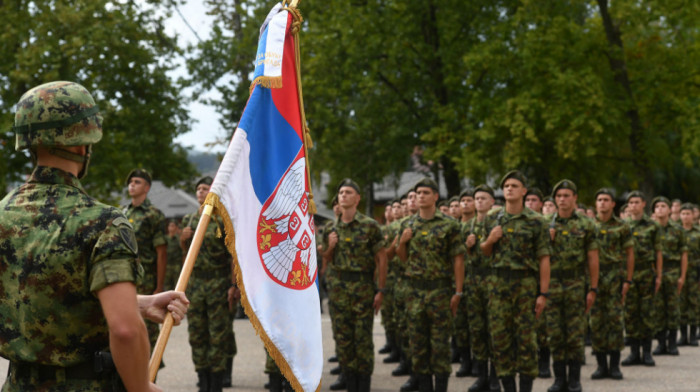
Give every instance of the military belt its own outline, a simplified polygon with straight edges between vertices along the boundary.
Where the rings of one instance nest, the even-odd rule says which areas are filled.
[[[534,272],[528,269],[519,269],[499,268],[495,268],[491,270],[491,274],[500,278],[508,280],[518,280],[529,277],[534,277]]]
[[[10,362],[8,374],[14,374],[15,378],[27,380],[31,378],[33,373],[39,382],[52,380],[56,380],[59,372],[64,372],[66,379],[101,380],[107,379],[110,376],[106,373],[111,369],[100,368],[97,364],[96,361],[88,361],[67,367],[20,362]],[[112,361],[112,367],[111,371],[115,370],[114,366]]]
[[[427,280],[417,277],[410,277],[410,282],[408,282],[409,286],[413,288],[424,290],[434,290],[444,288],[450,288],[452,285],[452,281],[448,279],[437,279]]]
[[[365,272],[361,271],[338,271],[338,276],[340,280],[348,282],[353,282],[372,281],[372,273]]]
[[[554,270],[550,272],[550,274],[551,278],[555,278],[559,280],[574,279],[584,276],[577,270],[573,270],[569,269],[571,270]]]

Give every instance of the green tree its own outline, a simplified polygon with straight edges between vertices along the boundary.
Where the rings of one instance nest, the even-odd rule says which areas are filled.
[[[134,167],[148,168],[156,178],[170,185],[193,176],[196,172],[186,158],[186,150],[172,142],[176,136],[189,130],[190,122],[179,87],[167,75],[173,69],[175,56],[179,53],[175,39],[164,33],[163,23],[169,4],[164,1],[152,1],[140,4],[133,2],[115,2],[104,0],[54,0],[48,1],[0,0],[0,20],[4,21],[0,39],[0,54],[4,60],[0,65],[0,119],[6,124],[12,124],[13,106],[24,92],[33,86],[53,80],[71,80],[82,84],[93,93],[104,117],[104,135],[102,141],[95,146],[88,176],[84,182],[90,193],[101,198],[113,198],[112,193],[123,189],[127,173]],[[0,163],[0,189],[21,179],[30,169],[26,154],[14,152],[14,138],[8,127],[3,127],[0,140],[0,149],[4,158]]]

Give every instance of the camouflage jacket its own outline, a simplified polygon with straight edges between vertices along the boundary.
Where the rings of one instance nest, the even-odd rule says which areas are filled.
[[[487,238],[493,228],[502,225],[503,236],[494,244],[491,262],[491,266],[495,268],[507,268],[517,270],[531,269],[539,272],[539,258],[551,254],[549,234],[545,223],[541,216],[528,208],[524,208],[522,212],[516,215],[508,214],[504,208],[496,213],[487,216],[484,227]]]
[[[682,253],[688,251],[688,246],[685,231],[681,226],[669,220],[668,224],[665,226],[661,226],[661,236],[663,260],[663,269],[666,270],[670,268],[680,268],[680,265]]]
[[[631,247],[634,248],[635,242],[630,229],[629,223],[618,218],[613,215],[607,222],[597,221],[596,233],[596,237],[599,243],[599,264],[601,268],[625,268],[627,259],[627,249]]]
[[[162,212],[151,204],[150,199],[145,199],[141,205],[135,207],[130,204],[124,208],[124,212],[135,232],[138,245],[139,254],[139,258],[142,265],[155,264],[157,260],[157,255],[156,248],[162,245],[166,245],[165,234],[165,218]]]
[[[479,244],[486,239],[488,235],[485,231],[485,223],[487,218],[480,222],[478,220],[476,216],[467,222],[463,222],[461,227],[462,233],[462,239],[464,243],[470,234],[475,234],[476,238],[475,244],[466,255],[465,264],[473,268],[490,268],[490,257],[486,257],[482,252]]]
[[[166,235],[168,265],[175,265],[180,266],[183,261],[183,254],[182,250],[180,246],[180,239],[179,235],[172,236]]]
[[[567,218],[562,218],[555,214],[551,219],[549,225],[549,229],[555,229],[554,238],[551,242],[552,251],[550,261],[551,271],[557,271],[574,270],[580,273],[580,276],[585,276],[587,261],[587,251],[598,250],[598,243],[596,240],[596,232],[595,225],[591,219],[583,216],[574,211],[571,217]]]
[[[13,190],[0,201],[0,355],[10,360],[61,366],[70,366],[93,359],[94,351],[109,350],[109,331],[96,293],[109,285],[120,282],[137,282],[142,273],[137,260],[137,247],[132,228],[120,210],[106,205],[87,195],[76,177],[59,169],[38,166],[27,182]]]
[[[659,224],[649,218],[645,215],[639,220],[629,219],[630,228],[635,239],[635,271],[641,271],[647,268],[655,268],[656,262],[656,252],[662,250],[661,228]]]
[[[427,280],[450,279],[454,278],[454,258],[467,252],[462,239],[459,222],[446,216],[437,210],[434,217],[429,220],[422,219],[419,214],[413,215],[402,221],[398,234],[400,236],[406,228],[411,228],[413,235],[406,245],[408,258],[405,263],[405,276]]]
[[[194,266],[193,273],[196,277],[198,271],[211,271],[221,269],[226,271],[222,271],[223,277],[230,280],[231,275],[230,270],[233,258],[225,244],[224,229],[223,219],[217,215],[212,215],[208,225]],[[201,216],[199,212],[186,215],[182,221],[182,228],[189,227],[195,232]],[[191,243],[191,239],[186,242],[187,250]]]
[[[334,223],[334,228],[338,235],[338,242],[333,251],[333,257],[331,262],[335,271],[365,272],[369,274],[373,274],[375,269],[375,256],[385,245],[385,243],[380,226],[375,220],[357,212],[350,223],[346,223],[342,221],[341,216],[337,217]],[[324,249],[327,249],[328,243],[328,237],[332,230],[324,233]]]
[[[700,230],[697,226],[693,226],[690,230],[685,230],[685,235],[688,248],[688,266],[696,266],[696,267],[700,266]]]

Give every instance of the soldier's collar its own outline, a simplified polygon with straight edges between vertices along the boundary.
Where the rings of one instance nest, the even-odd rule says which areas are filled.
[[[37,166],[26,183],[44,183],[62,185],[67,185],[79,189],[83,194],[85,192],[78,178],[72,174],[58,168],[43,166]]]

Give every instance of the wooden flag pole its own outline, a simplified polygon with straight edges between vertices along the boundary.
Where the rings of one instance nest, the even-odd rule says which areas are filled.
[[[186,288],[196,260],[197,256],[202,244],[207,227],[210,221],[213,208],[211,205],[205,205],[200,219],[195,232],[178,280],[175,291],[184,292]],[[166,346],[173,326],[174,321],[171,314],[168,312],[162,327],[151,357],[149,364],[149,378],[152,383],[155,380],[162,358]]]

